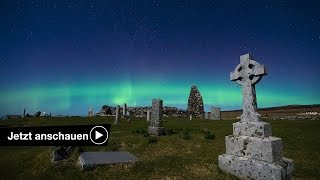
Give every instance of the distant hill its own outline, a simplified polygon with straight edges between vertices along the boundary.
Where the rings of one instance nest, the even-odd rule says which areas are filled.
[[[312,111],[319,112],[320,112],[320,104],[314,104],[312,105],[290,105],[274,107],[260,108],[258,108],[258,113],[262,115],[263,117],[270,116],[286,116],[295,115],[298,113],[303,113]],[[240,116],[242,112],[242,110],[233,110],[229,111],[222,111],[221,113],[221,117],[226,119],[230,118],[234,118]]]
[[[301,109],[301,110],[306,109],[304,110],[311,109],[320,109],[320,104],[314,104],[312,105],[290,105],[274,107],[260,108],[258,108],[258,111],[269,111],[284,110]],[[240,110],[236,110],[222,111],[225,112],[233,112],[242,111],[242,109]]]

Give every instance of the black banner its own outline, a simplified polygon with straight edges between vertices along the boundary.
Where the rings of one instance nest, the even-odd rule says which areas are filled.
[[[86,125],[64,126],[52,126],[30,127],[0,127],[0,146],[86,146],[103,145],[107,145],[109,137],[110,129],[111,124],[102,124],[98,125]]]

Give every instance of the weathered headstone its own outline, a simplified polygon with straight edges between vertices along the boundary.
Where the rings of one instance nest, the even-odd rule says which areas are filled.
[[[127,114],[127,105],[128,104],[124,103],[123,108],[123,116],[125,117]]]
[[[160,99],[153,99],[152,102],[151,118],[149,127],[148,128],[148,132],[149,134],[158,136],[162,131],[163,130],[162,123],[162,117],[163,101]]]
[[[219,168],[225,172],[230,173],[242,179],[289,179],[292,177],[293,167],[293,160],[282,157],[282,142],[281,138],[273,137],[271,135],[271,124],[260,121],[260,116],[257,111],[255,84],[259,82],[264,74],[266,76],[266,71],[264,66],[251,59],[249,53],[244,55],[240,56],[240,64],[236,67],[235,71],[230,73],[230,79],[242,86],[243,100],[243,112],[240,118],[240,122],[233,123],[233,135],[225,136],[226,154],[218,155]]]
[[[209,119],[209,112],[205,112],[205,119]]]
[[[192,120],[192,114],[189,115],[189,120]]]
[[[120,107],[118,104],[116,107],[115,121],[114,123],[117,124],[120,118]]]
[[[25,115],[26,109],[24,108],[23,114],[23,118],[27,117]]]
[[[147,112],[147,122],[151,121],[150,120],[151,111],[149,109]]]
[[[89,108],[88,117],[93,117],[94,116],[93,112],[92,107]]]
[[[112,164],[119,163],[129,163],[137,161],[137,157],[128,152],[84,152],[80,154],[79,159],[79,163],[82,169],[86,169],[93,168],[100,165]]]
[[[220,120],[221,118],[221,111],[220,113],[221,109],[217,107],[212,107],[211,110],[211,114],[210,119],[213,120]]]

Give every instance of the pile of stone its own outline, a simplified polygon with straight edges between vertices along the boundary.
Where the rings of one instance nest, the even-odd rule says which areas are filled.
[[[204,108],[203,99],[197,87],[198,86],[193,85],[191,88],[188,100],[188,110],[187,108],[188,113],[192,115],[194,117],[203,118],[204,116]]]

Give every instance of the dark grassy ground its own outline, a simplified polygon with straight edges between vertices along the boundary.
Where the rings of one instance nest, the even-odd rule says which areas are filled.
[[[143,119],[135,118],[130,123],[123,120],[117,125],[112,125],[110,137],[108,146],[96,147],[81,147],[86,151],[128,151],[137,156],[139,161],[132,164],[120,164],[109,166],[99,167],[91,171],[82,172],[77,164],[77,158],[79,153],[76,151],[69,160],[65,160],[55,164],[51,163],[51,155],[49,147],[0,147],[0,179],[235,179],[234,177],[224,174],[219,170],[218,166],[217,155],[225,153],[224,137],[232,133],[232,123],[236,121],[220,121],[176,119],[164,119],[163,125],[167,128],[170,128],[175,134],[159,137],[155,140],[148,137],[144,137],[143,131],[147,129],[148,123]],[[274,136],[281,137],[283,141],[284,151],[284,156],[293,159],[295,164],[295,168],[294,175],[296,179],[320,179],[320,130],[320,121],[271,121]],[[113,123],[113,118],[41,118],[28,120],[28,126],[91,124],[108,123]],[[0,125],[19,125],[23,124],[23,119],[10,120],[0,121]],[[209,140],[204,137],[206,130],[208,130],[215,133],[215,140]]]

